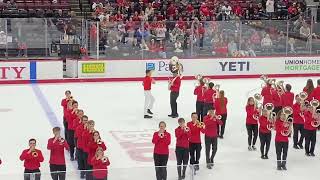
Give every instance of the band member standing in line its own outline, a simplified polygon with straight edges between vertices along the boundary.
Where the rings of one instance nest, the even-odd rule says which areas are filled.
[[[267,104],[268,103],[273,103],[273,100],[271,92],[272,87],[270,82],[267,82],[265,87],[262,88],[261,94],[263,97],[263,105]]]
[[[65,134],[65,138],[67,138],[67,132],[68,126],[66,116],[67,111],[68,107],[68,103],[71,99],[72,102],[73,97],[71,95],[71,91],[67,90],[66,92],[65,90],[65,97],[63,100],[62,98],[61,105],[63,108],[63,121]]]
[[[40,163],[44,161],[44,159],[42,153],[39,149],[36,149],[36,140],[34,139],[30,139],[29,142],[29,149],[25,149],[20,156],[20,160],[23,161],[24,161],[24,168],[25,166],[24,175],[24,180],[31,180],[31,175],[34,174],[35,176],[35,180],[40,180],[41,178],[40,167]]]
[[[217,138],[218,134],[217,130],[218,126],[223,124],[223,123],[215,114],[214,110],[209,110],[208,113],[208,115],[204,117],[205,140],[206,152],[206,158],[207,168],[211,170],[214,165],[214,158],[216,154],[217,150],[218,142]],[[210,156],[210,153],[210,149],[212,149],[212,152]]]
[[[313,113],[313,109],[312,106],[311,107],[310,104],[304,112],[304,116],[305,120],[304,127],[305,145],[305,152],[306,156],[315,156],[314,151],[316,143],[316,137],[317,127],[313,127],[311,124],[313,123],[311,122],[315,120],[315,116]]]
[[[101,139],[100,135],[98,131],[95,131],[93,134],[93,141],[90,141],[88,145],[89,154],[88,155],[88,164],[92,165],[91,164],[91,161],[94,156],[96,152],[97,148],[101,147],[104,151],[107,149],[105,144]]]
[[[167,116],[174,118],[177,118],[179,116],[177,110],[177,97],[178,99],[181,83],[181,78],[179,74],[177,73],[173,73],[173,79],[169,81],[169,90],[171,91],[170,96],[171,114]]]
[[[95,122],[93,120],[89,120],[88,123],[88,127],[87,129],[83,131],[82,135],[83,141],[83,147],[85,163],[85,170],[87,170],[85,175],[86,179],[87,180],[92,180],[92,171],[91,173],[92,168],[91,164],[88,163],[89,149],[89,145],[92,140],[93,142],[93,133],[95,132],[94,125],[95,127]]]
[[[83,117],[82,115],[82,124],[77,127],[75,131],[75,135],[77,138],[77,143],[78,158],[77,160],[78,164],[78,168],[81,172],[80,173],[81,180],[82,179],[85,177],[85,173],[84,171],[86,167],[86,160],[87,162],[86,156],[83,149],[84,147],[83,142],[83,138],[82,133],[88,129],[88,118],[85,114]]]
[[[171,135],[166,130],[166,123],[163,121],[162,120],[159,124],[159,131],[156,131],[153,135],[152,143],[155,145],[154,148],[154,160],[156,175],[157,180],[167,180],[167,168],[166,168],[169,156],[169,146],[171,142]]]
[[[199,86],[196,86],[194,90],[194,95],[198,96],[197,97],[196,104],[196,111],[200,121],[202,122],[205,115],[203,111],[204,109],[204,92],[206,91],[205,82],[204,84],[203,79],[202,77],[199,81]]]
[[[271,89],[272,100],[274,107],[273,113],[274,111],[277,114],[282,108],[282,101],[281,96],[282,98],[282,92],[279,92],[278,88],[276,87]]]
[[[220,92],[219,90],[219,94],[218,98],[216,98],[214,102],[216,113],[216,115],[220,115],[221,117],[221,121],[224,123],[221,125],[219,125],[218,132],[219,139],[220,137],[222,140],[224,135],[226,123],[227,117],[227,105],[228,101],[223,90],[221,90]]]
[[[270,125],[270,121],[268,119],[268,111],[264,109],[262,111],[262,116],[259,117],[259,136],[261,145],[260,146],[261,158],[264,159],[268,159],[268,153],[270,148],[271,136],[271,132],[268,128],[268,125]]]
[[[47,149],[50,150],[50,159],[49,163],[50,165],[50,169],[52,180],[65,180],[66,170],[66,166],[64,153],[64,149],[69,150],[69,146],[67,142],[61,137],[60,132],[60,128],[58,127],[54,127],[53,130],[54,137],[48,140]]]
[[[204,133],[205,132],[203,127],[199,126],[198,122],[198,117],[196,112],[193,112],[191,115],[191,121],[187,123],[187,126],[190,128],[191,136],[189,139],[190,160],[190,164],[194,166],[196,172],[197,171],[199,170],[199,158],[200,160],[202,146],[201,145],[201,139],[200,132]]]
[[[308,95],[307,100],[310,102],[312,99],[312,93],[315,88],[314,87],[313,81],[312,79],[308,79],[306,85],[303,89],[303,91],[307,93]]]
[[[152,84],[155,84],[155,82],[153,78],[151,77],[152,75],[152,71],[150,70],[146,70],[146,75],[144,79],[142,84],[144,88],[144,94],[145,98],[144,107],[144,118],[152,118],[153,112],[152,114],[151,110],[153,107],[155,99],[154,98],[151,92],[151,88]]]
[[[190,128],[187,126],[186,125],[185,121],[183,118],[179,118],[178,121],[179,126],[175,129],[176,143],[176,154],[177,164],[178,176],[178,180],[180,180],[185,179],[186,171],[189,159],[189,139],[191,136]],[[182,169],[182,165],[183,163],[183,167]]]
[[[291,92],[292,86],[290,84],[286,84],[285,89],[286,91],[282,94],[281,98],[282,102],[282,107],[290,107],[292,108],[293,106],[294,98],[294,96],[295,98],[294,93]]]
[[[248,149],[249,151],[253,150],[257,150],[256,149],[255,145],[257,140],[258,134],[258,123],[259,111],[257,108],[255,104],[255,101],[253,97],[249,97],[247,102],[246,109],[247,116],[246,119],[246,126],[248,137]],[[256,119],[253,117],[256,116]]]
[[[96,151],[95,156],[91,159],[91,163],[93,166],[93,176],[94,180],[107,180],[108,174],[108,167],[110,164],[109,158],[106,156],[104,156],[104,152],[102,148],[100,147],[98,147]]]
[[[78,115],[78,103],[77,101],[73,101],[72,104],[72,110],[68,117],[67,115],[68,127],[68,132],[67,141],[70,147],[70,160],[73,161],[74,161],[75,147],[74,136],[75,128],[73,126],[75,120],[77,119]]]
[[[318,99],[316,100],[320,101],[320,79],[318,79],[317,82],[317,86],[313,91],[311,95],[311,97],[314,99]],[[320,108],[319,106],[318,108]]]
[[[301,100],[299,97],[299,95],[296,95],[295,98],[296,102],[293,106],[293,126],[294,130],[293,135],[293,143],[294,143],[293,147],[296,149],[303,149],[303,145],[304,133],[304,119],[303,115],[305,107],[304,106],[304,102],[301,102]],[[299,135],[300,133],[300,137],[299,139]]]
[[[216,96],[217,91],[214,88],[214,83],[210,82],[208,86],[208,88],[204,93],[204,106],[203,115],[206,116],[208,111],[208,110],[213,109],[214,111],[214,100]]]
[[[286,166],[286,162],[288,150],[289,140],[288,141],[288,136],[283,135],[282,132],[286,131],[288,128],[289,127],[285,127],[285,122],[286,118],[284,113],[281,111],[279,111],[277,115],[277,119],[275,123],[276,136],[275,137],[275,143],[277,158],[277,170],[287,170]]]

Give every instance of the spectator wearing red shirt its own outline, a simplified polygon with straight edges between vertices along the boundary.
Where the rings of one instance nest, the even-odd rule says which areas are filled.
[[[144,79],[143,80],[142,84],[144,88],[144,94],[145,98],[144,107],[144,118],[152,118],[153,112],[152,114],[151,110],[153,107],[155,99],[154,98],[151,92],[151,88],[152,84],[155,84],[155,82],[153,78],[151,77],[152,75],[152,71],[150,70],[146,70],[146,75]]]
[[[257,150],[255,146],[258,135],[258,119],[257,119],[253,116],[257,116],[258,113],[259,115],[259,111],[257,108],[255,104],[255,101],[253,97],[249,97],[247,102],[246,109],[247,116],[246,119],[246,126],[248,137],[248,149],[249,151],[253,150]]]
[[[314,87],[313,81],[312,79],[308,79],[306,85],[303,89],[303,91],[307,93],[308,94],[308,98],[306,100],[310,102],[312,99],[312,93],[315,88]]]
[[[216,96],[216,90],[214,88],[214,83],[212,82],[210,82],[208,86],[208,88],[209,89],[205,90],[204,95],[204,107],[203,114],[206,115],[207,115],[208,110],[213,109],[214,109],[214,104],[213,102]]]
[[[204,92],[206,91],[205,82],[204,84],[203,79],[202,77],[199,81],[199,86],[196,86],[194,90],[194,95],[198,96],[197,97],[196,102],[196,111],[200,121],[202,122],[203,120],[203,118],[206,114],[203,113],[204,107]]]
[[[167,116],[170,116],[168,117],[177,118],[179,116],[177,110],[177,98],[179,97],[179,93],[181,84],[181,78],[179,74],[175,73],[173,73],[173,80],[172,78],[169,82],[169,90],[171,91],[170,94],[170,98],[171,114]]]
[[[218,140],[217,141],[218,131],[218,127],[222,125],[224,123],[219,119],[217,117],[217,115],[216,115],[214,110],[209,110],[208,113],[208,115],[204,117],[205,133],[205,138],[206,154],[206,158],[207,168],[211,170],[214,165],[214,158],[216,154],[217,150]],[[212,149],[211,156],[210,154],[211,148]]]
[[[167,16],[169,16],[174,15],[177,8],[175,7],[174,3],[171,3],[167,10]]]
[[[36,140],[34,139],[30,139],[29,142],[29,148],[24,150],[20,156],[20,160],[23,161],[24,161],[24,168],[25,166],[24,175],[24,179],[27,180],[31,179],[32,173],[35,173],[35,180],[40,180],[41,178],[40,167],[40,163],[44,161],[44,159],[42,153],[39,149],[36,149]]]
[[[61,105],[63,108],[63,122],[64,126],[65,138],[67,137],[67,134],[68,130],[67,132],[68,127],[68,123],[66,119],[66,115],[68,107],[68,101],[72,100],[73,98],[71,94],[71,92],[72,91],[69,90],[65,91],[65,97],[63,100],[62,98]]]
[[[285,123],[286,119],[286,117],[283,111],[279,111],[277,115],[277,119],[275,123],[276,136],[275,137],[275,143],[277,159],[277,170],[287,170],[286,165],[286,161],[287,157],[288,149],[289,142],[288,137],[285,133],[284,135],[283,132],[288,130],[288,126],[287,128],[286,125],[288,123]]]
[[[268,125],[270,125],[270,121],[268,119],[268,112],[265,108],[263,111],[262,109],[262,116],[259,117],[259,137],[261,145],[260,144],[261,158],[264,159],[268,159],[268,154],[270,146],[271,138],[271,132],[268,128]]]
[[[203,48],[204,41],[205,29],[203,23],[200,23],[198,28],[198,32],[197,33],[199,37],[199,47],[202,48]]]
[[[56,180],[65,180],[66,170],[66,166],[64,153],[64,149],[69,150],[69,146],[67,142],[61,137],[60,132],[60,128],[58,127],[54,127],[53,130],[54,137],[48,140],[47,149],[50,150],[50,160],[49,162],[50,166],[50,170],[52,179]]]
[[[202,15],[208,17],[210,15],[210,11],[208,7],[205,2],[203,2],[200,7],[199,12],[200,10],[200,15]]]
[[[169,156],[169,146],[171,142],[171,135],[166,130],[166,123],[163,121],[162,120],[159,124],[159,131],[154,132],[152,140],[152,142],[154,145],[154,156],[153,154],[155,167],[156,172],[156,176],[157,180],[166,179],[167,179],[167,168],[166,168]]]
[[[303,103],[299,97],[299,95],[296,95],[295,98],[296,102],[293,106],[292,108],[293,110],[293,126],[294,130],[293,135],[293,140],[294,146],[292,146],[296,149],[303,149],[302,142],[303,144],[304,134],[304,120],[303,113],[305,108],[300,104]],[[299,136],[299,132],[300,134],[300,139]]]
[[[219,90],[219,94],[218,98],[216,98],[214,103],[216,112],[217,115],[221,115],[221,120],[223,123],[220,127],[219,125],[218,132],[219,138],[223,139],[224,134],[225,130],[226,123],[227,117],[227,105],[228,101],[223,90],[221,90],[220,92]]]
[[[108,157],[104,155],[104,150],[100,147],[96,149],[95,156],[91,159],[91,163],[93,167],[93,176],[94,180],[107,180],[108,174],[108,167],[110,164],[109,158]]]
[[[175,129],[176,143],[176,154],[178,174],[178,178],[181,179],[185,179],[185,175],[189,159],[189,139],[191,136],[191,132],[189,127],[187,126],[186,125],[185,121],[183,118],[179,118],[178,121],[179,126]],[[183,167],[182,169],[182,165],[183,163]]]
[[[314,152],[316,143],[317,129],[317,127],[315,127],[311,124],[317,119],[315,119],[317,115],[314,115],[313,112],[313,107],[310,105],[308,105],[306,110],[304,112],[304,119],[305,117],[304,128],[305,146],[305,152],[306,156],[310,156],[314,157],[315,156]]]
[[[241,17],[243,13],[242,8],[240,5],[241,4],[236,4],[232,9],[234,14],[237,16]]]
[[[190,3],[188,3],[188,5],[186,7],[187,12],[190,14],[192,14],[192,13],[194,10],[194,8],[192,4]]]

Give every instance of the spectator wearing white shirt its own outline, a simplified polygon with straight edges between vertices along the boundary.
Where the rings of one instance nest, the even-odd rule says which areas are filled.
[[[274,0],[267,0],[266,5],[266,11],[270,19],[272,19],[273,13],[274,15],[274,9],[275,11],[274,6]]]
[[[268,51],[272,49],[273,44],[269,34],[264,35],[266,36],[261,40],[261,46],[264,51]]]
[[[226,1],[222,7],[221,6],[222,20],[230,20],[230,16],[232,9],[232,8]]]
[[[300,36],[306,39],[306,47],[307,49],[310,42],[311,36],[310,37],[311,33],[310,29],[307,24],[308,23],[303,22],[301,27],[300,28]]]

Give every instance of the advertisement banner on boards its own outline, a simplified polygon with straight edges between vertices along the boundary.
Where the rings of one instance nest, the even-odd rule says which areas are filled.
[[[108,61],[79,61],[78,64],[78,76],[81,77],[106,77],[107,67],[106,68],[107,62]]]
[[[3,61],[1,62],[0,63],[0,81],[3,80],[26,80],[30,79],[30,63],[28,62],[9,62]]]

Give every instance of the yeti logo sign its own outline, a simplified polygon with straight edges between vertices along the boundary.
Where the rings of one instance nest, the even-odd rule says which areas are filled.
[[[235,61],[233,62],[219,62],[219,63],[221,67],[221,71],[226,72],[224,71],[229,71],[233,72],[234,70],[234,72],[239,71],[243,72],[244,71],[250,71],[250,62],[246,61]]]

